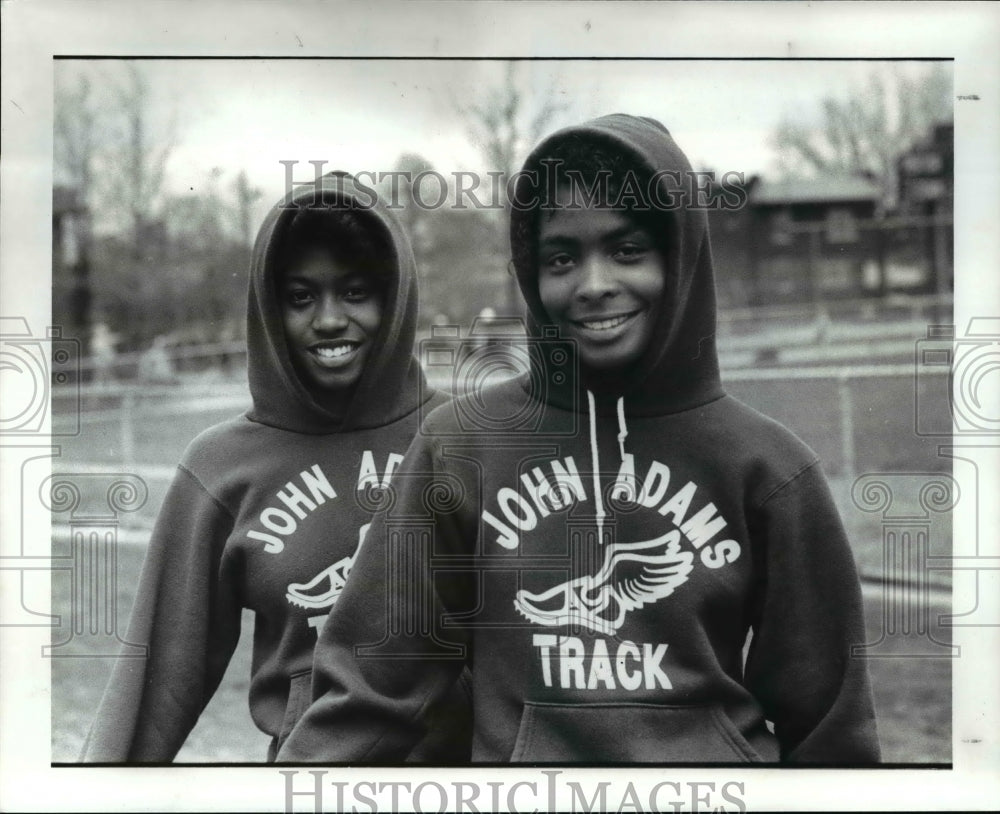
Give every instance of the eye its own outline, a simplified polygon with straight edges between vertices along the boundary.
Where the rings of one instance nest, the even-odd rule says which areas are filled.
[[[347,283],[342,289],[341,295],[347,302],[362,302],[366,301],[374,295],[374,289],[372,285],[365,281],[355,280]]]
[[[613,249],[612,256],[615,260],[626,264],[641,261],[646,256],[648,249],[645,245],[631,241],[620,244]]]
[[[289,305],[294,308],[300,308],[308,305],[314,300],[312,292],[309,289],[298,287],[286,289],[285,293],[286,299]]]
[[[551,274],[557,274],[562,273],[571,269],[575,262],[574,257],[565,252],[558,252],[547,257],[542,264],[542,271]]]

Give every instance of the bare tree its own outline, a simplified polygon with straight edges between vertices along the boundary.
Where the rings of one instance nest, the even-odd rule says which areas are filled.
[[[57,72],[55,86],[54,123],[54,161],[57,179],[61,180],[76,191],[77,199],[81,204],[88,204],[92,193],[94,164],[96,146],[95,138],[99,115],[92,92],[90,78],[84,74],[77,75],[74,81]]]
[[[552,88],[537,98],[531,98],[522,88],[518,75],[517,63],[510,61],[506,63],[503,80],[500,85],[487,90],[483,103],[456,103],[456,108],[466,121],[470,138],[480,149],[490,169],[511,175],[518,169],[519,162],[550,126],[555,118],[565,111],[566,105],[559,100]]]
[[[67,309],[59,317],[66,320],[68,329],[81,341],[84,352],[89,353],[93,319],[91,311],[93,297],[90,273],[95,156],[97,151],[97,134],[100,124],[100,110],[94,98],[89,77],[85,73],[70,77],[63,71],[56,70],[55,78],[53,163],[56,187],[62,187],[56,207],[54,189],[54,232],[60,241],[53,271],[56,290],[61,288],[66,300],[58,302],[58,307]],[[67,241],[72,241],[76,251],[71,253],[64,250]]]
[[[430,161],[417,153],[402,153],[396,161],[393,174],[385,178],[382,183],[382,191],[385,198],[393,206],[401,206],[400,218],[411,240],[420,274],[427,273],[426,260],[426,251],[428,244],[428,222],[430,213],[418,206],[414,197],[414,181],[424,173],[431,172],[434,168]]]
[[[500,84],[486,90],[482,101],[466,103],[453,100],[453,105],[465,121],[470,139],[479,149],[490,171],[504,173],[504,181],[516,172],[521,161],[567,107],[551,86],[538,96],[526,93],[518,74],[518,62],[508,61]],[[516,281],[512,276],[508,282],[506,310],[512,315],[521,308]],[[505,216],[496,228],[496,243],[493,248],[498,257],[508,255]],[[503,194],[502,199],[506,213],[507,197]]]
[[[149,273],[150,262],[162,258],[166,240],[164,224],[158,219],[162,202],[165,166],[173,145],[173,122],[166,127],[152,121],[154,106],[150,83],[143,70],[135,63],[125,62],[102,65],[60,65],[56,72],[54,120],[54,165],[57,183],[71,190],[72,211],[63,214],[62,232],[72,232],[77,248],[69,307],[71,323],[85,341],[95,319],[90,312],[97,280],[91,279],[90,258],[96,230],[125,236],[130,258],[121,281],[134,295],[140,317],[133,322],[133,332],[139,333],[161,292],[161,282]],[[98,275],[108,276],[108,268],[97,268]]]
[[[845,98],[829,96],[822,100],[822,121],[820,127],[813,127],[793,118],[786,118],[780,123],[773,139],[786,174],[808,170],[832,174],[867,175],[880,186],[883,203],[890,204],[896,195],[898,156],[918,140],[925,137],[934,124],[951,119],[951,76],[940,63],[936,63],[921,77],[908,77],[897,71],[891,80],[884,72],[873,72],[865,84]]]
[[[255,226],[253,207],[261,196],[243,171],[228,183],[220,168],[212,168],[182,193],[169,189],[167,165],[175,145],[175,102],[159,96],[160,90],[140,63],[118,62],[57,64],[55,92],[54,163],[57,184],[75,192],[75,196],[58,189],[61,234],[70,229],[77,240],[79,260],[59,266],[58,314],[85,339],[95,318],[90,307],[120,335],[126,348],[140,349],[156,336],[177,331],[213,339],[239,333],[241,304]],[[83,252],[81,231],[85,226],[92,252]],[[95,236],[89,240],[91,212]]]
[[[162,218],[166,165],[175,144],[175,121],[172,113],[168,123],[154,122],[154,114],[158,108],[149,79],[142,67],[134,62],[122,62],[116,71],[107,77],[109,118],[100,193],[100,204],[104,214],[118,221],[120,234],[127,235],[131,268],[126,271],[137,294],[135,321],[128,331],[137,342],[156,321],[160,308],[166,308],[166,315],[171,321],[177,317],[167,283],[151,272],[164,261],[167,244],[166,225]]]
[[[144,72],[134,63],[128,62],[123,65],[125,76],[115,93],[119,126],[117,143],[113,149],[119,171],[113,181],[117,190],[117,197],[128,216],[137,250],[140,251],[144,232],[153,219],[161,203],[166,163],[174,146],[174,125],[173,120],[160,137],[154,136],[150,119],[152,102],[150,83]]]
[[[253,208],[257,201],[261,198],[263,193],[261,189],[251,185],[245,169],[241,169],[233,185],[236,203],[236,214],[240,236],[244,245],[248,247],[252,246],[254,235]]]

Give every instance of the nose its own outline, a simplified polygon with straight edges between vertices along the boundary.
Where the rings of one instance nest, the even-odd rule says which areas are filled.
[[[610,265],[604,257],[595,255],[584,259],[580,271],[579,281],[575,292],[577,297],[582,300],[597,300],[609,298],[617,295],[619,286],[616,277],[612,272]]]
[[[347,327],[349,320],[343,304],[337,296],[328,295],[320,298],[313,314],[312,327],[318,332],[336,332]]]

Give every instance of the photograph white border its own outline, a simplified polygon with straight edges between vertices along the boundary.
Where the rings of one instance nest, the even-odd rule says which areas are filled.
[[[956,96],[979,97],[956,102],[955,320],[960,332],[972,316],[1000,315],[997,280],[1000,259],[1000,7],[989,3],[513,3],[420,2],[376,5],[334,2],[129,2],[121,0],[4,0],[2,43],[2,201],[0,205],[0,306],[3,316],[23,316],[31,327],[50,325],[53,56],[231,56],[286,57],[402,55],[416,57],[846,57],[953,58]],[[555,807],[566,809],[565,781],[611,782],[607,800],[628,805],[626,784],[648,788],[663,782],[742,782],[741,798],[748,810],[904,810],[993,808],[1000,793],[1000,703],[1000,618],[988,626],[954,629],[954,642],[963,649],[954,663],[952,770],[563,769]],[[5,811],[284,810],[285,768],[54,768],[50,767],[49,661],[40,657],[51,629],[0,627],[0,809]],[[484,788],[477,808],[490,808],[489,781],[538,783],[537,800],[525,786],[516,798],[525,809],[549,807],[541,769],[328,769],[324,806],[336,806],[334,779],[349,783],[399,781],[475,782]],[[955,519],[956,549],[963,535],[979,534],[981,557],[997,569],[997,508],[991,500],[980,500],[980,516]],[[11,556],[19,542],[10,535],[22,497],[4,468],[0,499],[2,555]],[[979,439],[980,495],[998,494],[997,448]],[[28,512],[15,535],[50,540],[48,515]],[[0,596],[19,592],[18,572],[0,570]],[[296,799],[296,810],[313,810],[311,798]],[[0,447],[44,441],[1,439]]]

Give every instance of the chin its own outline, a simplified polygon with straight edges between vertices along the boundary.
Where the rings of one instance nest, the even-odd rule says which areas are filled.
[[[621,351],[590,353],[581,353],[579,358],[582,365],[587,368],[604,373],[617,374],[626,372],[637,363],[642,353],[629,349],[622,349]]]
[[[626,373],[635,360],[630,358],[625,360],[611,359],[592,360],[580,359],[586,369],[599,373],[613,376]]]

